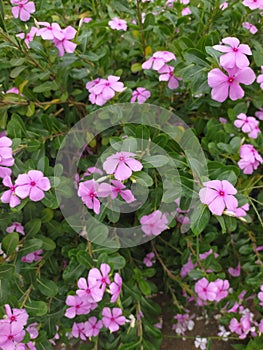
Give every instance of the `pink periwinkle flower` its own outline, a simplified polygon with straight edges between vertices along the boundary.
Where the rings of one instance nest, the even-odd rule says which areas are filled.
[[[21,348],[21,342],[24,338],[26,333],[24,329],[23,330],[23,326],[24,325],[19,322],[11,322],[3,320],[0,323],[0,348],[4,350],[10,350],[17,349]]]
[[[1,136],[3,137],[0,137],[0,177],[3,178],[6,176],[10,176],[12,172],[11,169],[6,168],[4,167],[9,167],[14,165],[14,159],[12,155],[12,150],[11,146],[12,144],[12,140],[9,138],[5,136]]]
[[[143,104],[151,95],[150,91],[142,87],[138,87],[135,91],[132,92],[132,97],[130,101],[131,103],[138,102],[138,104]]]
[[[113,19],[108,22],[108,26],[109,25],[111,29],[116,30],[120,30],[127,31],[127,23],[126,21],[121,19],[117,17],[114,17]]]
[[[239,262],[236,268],[230,267],[228,269],[229,274],[234,277],[239,277],[241,272],[241,266]]]
[[[56,38],[58,37],[54,37],[54,44],[57,48],[59,52],[59,57],[64,56],[65,53],[73,53],[75,50],[77,46],[78,45],[74,43],[70,40],[74,39],[75,36],[77,32],[72,26],[69,26],[62,30],[63,38],[61,39]]]
[[[112,310],[108,307],[104,307],[102,311],[102,315],[103,315],[102,321],[105,327],[107,328],[112,332],[118,331],[120,327],[118,326],[124,325],[126,321],[126,319],[123,315],[122,317],[122,310],[119,308],[113,308]]]
[[[252,69],[248,67],[241,69],[235,68],[231,69],[227,69],[227,75],[223,73],[220,69],[216,68],[211,70],[208,74],[208,84],[212,89],[211,94],[211,98],[219,102],[224,102],[228,97],[232,100],[236,100],[244,97],[244,90],[240,87],[240,83],[247,85],[249,85],[253,83],[256,77]]]
[[[258,75],[257,80],[256,80],[259,85],[260,83],[260,87],[263,91],[263,74],[259,74],[261,75]]]
[[[187,276],[191,270],[195,268],[197,265],[198,264],[193,264],[192,259],[191,261],[191,257],[189,257],[187,263],[185,263],[182,267],[180,272],[180,276],[183,278]]]
[[[261,285],[260,290],[261,290],[258,294],[258,298],[260,301],[260,305],[263,306],[263,285]]]
[[[2,203],[9,203],[10,207],[12,208],[20,204],[21,202],[21,201],[17,196],[15,193],[15,190],[17,186],[12,184],[12,180],[11,180],[10,176],[6,176],[5,178],[4,176],[3,182],[4,186],[9,187],[9,190],[6,191],[2,194],[1,199]]]
[[[204,260],[209,256],[212,254],[213,254],[216,259],[218,256],[218,254],[214,252],[213,253],[212,247],[211,249],[203,253],[200,253],[199,256],[200,260]]]
[[[228,280],[227,280],[218,279],[214,282],[217,288],[216,296],[215,301],[218,302],[227,297],[228,296],[228,292],[230,285]]]
[[[252,55],[252,53],[250,47],[246,44],[240,44],[240,40],[234,37],[228,37],[221,40],[226,45],[214,45],[213,48],[218,51],[226,53],[223,55],[221,55],[220,60],[220,64],[223,68],[227,69],[236,67],[240,69],[244,68],[249,66],[249,61],[246,55]]]
[[[103,292],[105,291],[106,287],[106,286],[110,284],[110,280],[109,275],[110,271],[110,267],[108,264],[104,263],[103,262],[100,266],[100,269],[97,268],[93,268],[89,271],[88,278],[89,285],[96,286],[97,288],[101,288]]]
[[[178,88],[179,84],[179,80],[181,80],[181,78],[175,77],[174,74],[174,67],[164,64],[158,71],[159,75],[160,73],[159,80],[160,81],[168,81],[168,88],[172,90]]]
[[[200,299],[206,301],[215,301],[217,296],[217,290],[218,290],[217,286],[215,282],[209,282],[204,276],[203,278],[196,282],[195,285],[195,291]]]
[[[10,323],[15,322],[17,322],[22,328],[25,324],[26,325],[29,315],[27,313],[25,309],[21,309],[13,308],[12,310],[8,304],[5,304],[5,311],[7,319]]]
[[[99,197],[106,197],[110,196],[112,199],[116,199],[118,195],[118,194],[128,203],[135,201],[135,198],[130,190],[126,189],[126,186],[121,182],[117,180],[111,180],[111,185],[106,183],[102,183],[100,186],[99,191]]]
[[[239,168],[242,169],[244,174],[252,174],[254,170],[256,170],[257,169],[259,165],[263,163],[263,160],[261,156],[254,147],[250,144],[245,144],[241,146],[240,151],[240,156],[241,158],[238,163]]]
[[[33,323],[27,326],[26,330],[29,334],[30,335],[30,339],[36,339],[38,337],[39,333],[38,328],[39,324],[35,322],[36,323]]]
[[[15,6],[12,7],[12,13],[15,19],[16,18],[17,19],[19,17],[21,21],[27,22],[30,18],[30,15],[35,12],[35,5],[33,1],[23,0],[11,0],[11,4]]]
[[[240,129],[245,133],[247,133],[249,137],[253,138],[257,138],[258,134],[261,132],[259,128],[258,127],[259,123],[255,118],[251,116],[249,116],[245,115],[247,114],[241,113],[236,117],[238,118],[234,121],[234,125],[238,128],[242,128]]]
[[[75,321],[72,327],[71,333],[74,338],[79,338],[84,341],[87,339],[85,329],[85,323],[83,322],[77,323]]]
[[[235,209],[234,212],[234,216],[238,217],[239,218],[245,217],[247,214],[248,209],[249,211],[249,204],[247,203],[243,205],[242,206]]]
[[[148,70],[146,69],[160,70],[166,63],[171,61],[172,60],[176,60],[176,56],[171,52],[167,51],[157,51],[146,61],[142,64],[142,68]]]
[[[255,112],[255,115],[259,120],[263,120],[263,108],[260,108],[259,111]]]
[[[242,25],[242,27],[249,30],[251,34],[253,34],[257,33],[258,30],[256,26],[248,22],[243,22]]]
[[[36,202],[37,201],[41,201],[44,197],[45,196],[44,192],[50,190],[51,186],[49,179],[43,175],[42,171],[36,170],[31,170],[26,174],[19,174],[15,182],[16,187],[15,190],[15,194],[22,199],[29,197],[32,201]]]
[[[66,299],[66,303],[69,307],[70,306],[66,311],[65,315],[66,317],[71,319],[75,317],[77,315],[85,315],[89,313],[91,309],[90,306],[89,302],[85,299],[80,297],[77,295],[68,295]]]
[[[111,75],[106,79],[96,79],[92,81],[90,85],[86,84],[86,88],[89,90],[90,94],[89,99],[92,104],[96,104],[100,106],[101,106],[111,99],[115,96],[116,92],[122,92],[125,90],[123,82],[119,82],[120,78],[121,77]]]
[[[16,87],[14,87],[6,91],[6,94],[11,93],[15,94],[19,94],[19,89]]]
[[[37,36],[42,36],[40,37],[44,40],[51,40],[55,39],[62,40],[64,39],[65,35],[62,30],[58,23],[51,23],[51,24],[47,22],[38,22],[38,25],[42,26],[43,28],[38,29]],[[73,37],[74,38],[75,34]]]
[[[6,232],[10,233],[15,232],[17,232],[23,235],[25,235],[24,228],[22,224],[18,222],[13,222],[12,225],[6,228]]]
[[[229,327],[230,331],[237,334],[237,336],[238,334],[240,339],[245,339],[249,332],[251,328],[251,325],[249,313],[248,313],[240,319],[240,323],[236,318],[232,318],[230,322]]]
[[[202,203],[207,204],[210,211],[215,215],[221,216],[225,208],[234,211],[238,206],[238,202],[234,195],[238,192],[235,188],[229,181],[225,180],[214,180],[202,183],[206,186],[199,191],[199,196]]]
[[[85,327],[85,335],[88,337],[93,337],[98,336],[98,335],[100,331],[103,326],[103,322],[100,320],[96,320],[98,319],[94,316],[92,316],[84,323]]]
[[[37,262],[41,260],[43,258],[41,254],[43,254],[43,250],[41,249],[40,249],[26,255],[21,258],[21,261],[27,263]]]
[[[90,209],[91,209],[97,214],[101,213],[100,212],[100,202],[98,198],[99,185],[93,178],[92,180],[88,180],[80,183],[79,186],[78,191],[78,195],[86,206]]]
[[[135,153],[129,152],[118,152],[108,157],[103,164],[103,168],[107,174],[114,174],[114,176],[117,180],[122,181],[127,179],[131,176],[133,171],[135,172],[139,171],[143,168],[142,164],[138,160],[134,159]]]
[[[148,267],[154,266],[153,265],[154,262],[155,264],[155,259],[154,261],[155,256],[154,252],[149,252],[151,253],[146,254],[145,258],[143,259],[143,263]]]
[[[111,283],[109,287],[110,291],[110,293],[112,296],[110,302],[112,303],[116,302],[121,292],[122,284],[122,279],[119,273],[115,273],[114,278],[114,282]]]
[[[192,14],[192,12],[190,8],[188,7],[186,7],[182,9],[181,14],[183,16],[187,16],[191,14]]]
[[[140,222],[142,231],[144,232],[146,236],[152,236],[150,235],[156,236],[167,229],[168,229],[168,225],[167,227],[168,221],[165,213],[164,215],[160,210],[156,210],[149,215],[145,215],[141,217]]]
[[[177,323],[172,326],[172,329],[179,335],[185,336],[185,333],[188,329],[189,331],[193,330],[195,323],[194,325],[193,317],[194,319],[195,315],[190,316],[187,312],[186,314],[178,314],[174,316],[174,320],[175,318],[177,321]]]
[[[22,39],[24,39],[24,41],[27,47],[30,48],[30,42],[34,40],[35,34],[36,36],[38,32],[38,28],[37,28],[33,26],[27,34],[23,33],[20,33],[16,35],[18,37]],[[19,94],[19,91],[18,92]]]
[[[248,7],[252,10],[259,9],[263,9],[263,0],[244,0],[242,3],[243,5]]]
[[[228,6],[228,2],[222,2],[224,3],[220,4],[220,8],[222,11],[226,9]]]
[[[101,301],[103,297],[104,293],[103,289],[99,287],[99,285],[93,282],[92,284],[88,278],[88,282],[85,278],[81,277],[78,281],[78,288],[79,288],[76,292],[77,295],[82,298],[86,300],[89,304],[89,306],[90,310],[96,308],[97,306],[97,302]]]

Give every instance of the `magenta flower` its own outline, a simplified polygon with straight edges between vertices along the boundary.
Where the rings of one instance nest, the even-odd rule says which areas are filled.
[[[98,335],[100,331],[103,326],[103,322],[100,320],[97,321],[97,318],[93,316],[89,318],[88,321],[85,322],[85,335],[88,337],[93,337],[98,336]]]
[[[160,73],[159,80],[160,81],[168,81],[168,88],[173,90],[174,89],[178,88],[179,84],[179,80],[181,80],[181,78],[176,78],[174,75],[174,67],[164,64],[158,71],[159,75]]]
[[[142,64],[142,68],[145,69],[151,69],[159,71],[165,64],[166,63],[172,60],[176,60],[176,56],[171,52],[167,51],[157,51],[146,61]]]
[[[77,32],[72,26],[69,26],[62,30],[63,37],[62,39],[58,39],[58,38],[54,36],[54,43],[57,48],[59,52],[59,57],[64,56],[65,52],[68,53],[73,53],[75,50],[77,46],[78,45],[74,43],[69,40],[75,39],[74,38]]]
[[[38,25],[43,26],[43,28],[38,29],[37,36],[41,36],[43,40],[51,40],[55,39],[62,40],[65,38],[65,35],[62,30],[58,23],[53,23],[51,24],[47,22],[38,22]],[[73,37],[74,38],[75,34]]]
[[[142,216],[140,220],[140,224],[143,226],[141,228],[147,237],[152,235],[156,236],[158,235],[165,230],[168,229],[168,225],[167,227],[168,221],[165,213],[164,215],[160,210],[157,210],[148,215]]]
[[[89,307],[93,309],[92,303],[93,305],[94,303],[94,308],[97,306],[96,303],[102,300],[104,292],[105,289],[100,288],[100,285],[93,280],[88,280],[88,284],[86,279],[82,277],[78,280],[78,288],[79,288],[76,292],[76,293],[79,297],[83,298],[92,305]]]
[[[18,322],[10,322],[3,320],[0,323],[0,348],[6,350],[12,350],[17,349],[20,344],[20,343],[24,338],[26,333],[23,329],[23,325],[22,325]]]
[[[191,257],[189,257],[187,263],[185,263],[182,267],[180,272],[180,276],[183,278],[187,276],[191,270],[195,268],[197,266],[196,262],[194,265],[191,259]]]
[[[241,69],[249,66],[249,61],[246,55],[253,55],[249,46],[245,44],[240,44],[240,42],[237,38],[233,37],[228,37],[223,39],[222,38],[222,42],[227,45],[214,45],[213,48],[218,51],[226,53],[223,55],[221,55],[220,60],[220,64],[223,68],[228,69],[237,67],[237,68]]]
[[[151,95],[150,91],[145,89],[146,88],[139,87],[134,91],[132,93],[132,97],[130,101],[132,103],[136,102],[137,99],[138,104],[143,104]]]
[[[22,224],[18,222],[13,222],[12,225],[6,228],[6,232],[10,233],[15,232],[17,232],[23,235],[25,235],[24,228]]]
[[[14,87],[6,91],[6,94],[11,93],[15,94],[19,94],[19,89],[16,87]]]
[[[100,267],[100,271],[98,268],[93,268],[89,271],[88,278],[89,285],[94,286],[98,287],[96,288],[101,288],[104,293],[104,290],[105,292],[106,286],[110,284],[109,271],[110,273],[110,267],[108,264],[102,263]]]
[[[244,174],[252,174],[254,170],[256,170],[257,169],[259,165],[263,163],[263,159],[262,158],[255,148],[250,144],[245,144],[241,146],[240,151],[240,156],[241,158],[238,163],[239,168],[242,169]]]
[[[77,315],[85,315],[89,313],[91,309],[89,304],[88,301],[83,298],[80,298],[77,294],[76,296],[70,295],[66,297],[66,303],[69,307],[70,306],[66,311],[65,315],[66,317],[71,319],[75,317]]]
[[[192,14],[192,12],[190,8],[188,7],[186,7],[182,9],[181,14],[182,16],[186,16]]]
[[[250,116],[246,116],[246,114],[242,113],[241,113],[236,117],[238,118],[234,121],[234,125],[238,128],[242,128],[241,129],[244,133],[248,133],[248,136],[252,138],[257,138],[259,132],[260,133],[261,132],[259,128],[257,128],[259,124],[259,122],[254,117]]]
[[[11,0],[11,4],[16,6],[12,7],[12,13],[15,19],[16,18],[17,19],[19,17],[21,21],[27,21],[30,19],[30,15],[35,12],[35,5],[33,1],[23,0]]]
[[[20,204],[21,202],[21,201],[17,196],[15,193],[15,190],[17,186],[12,184],[12,182],[10,176],[6,176],[3,180],[3,184],[7,187],[11,188],[10,189],[4,192],[1,197],[1,201],[4,203],[9,203],[10,207],[12,208]]]
[[[143,263],[148,267],[150,267],[154,265],[152,264],[156,261],[152,260],[156,257],[155,256],[154,252],[149,252],[151,253],[146,254],[145,258],[143,259]]]
[[[122,279],[119,273],[115,273],[114,278],[114,282],[111,283],[109,287],[110,291],[110,293],[112,296],[110,302],[112,303],[116,302],[121,292],[122,284]]]
[[[43,250],[41,249],[36,251],[35,251],[26,255],[21,258],[22,263],[23,262],[30,263],[39,261],[43,258],[41,254],[43,254]]]
[[[258,30],[256,26],[248,22],[243,22],[242,25],[242,27],[249,30],[251,34],[255,34]]]
[[[202,203],[207,204],[209,209],[212,213],[216,215],[221,216],[223,212],[226,208],[233,211],[238,207],[238,202],[234,195],[238,192],[235,188],[231,183],[226,180],[211,180],[213,181],[204,182],[203,185],[206,186],[199,191],[199,196]]]
[[[45,196],[44,191],[48,191],[51,187],[50,182],[48,178],[44,176],[42,172],[38,170],[31,170],[26,174],[19,174],[15,182],[16,187],[15,190],[15,194],[21,198],[23,199],[27,197],[28,197],[34,202],[42,200]]]
[[[90,209],[94,209],[92,210],[97,214],[101,213],[100,212],[100,202],[98,199],[99,184],[94,180],[92,179],[93,180],[88,180],[79,184],[78,195],[82,200],[85,205]]]
[[[195,291],[200,299],[206,301],[206,300],[210,301],[214,301],[216,300],[217,292],[218,289],[216,284],[214,283],[216,282],[209,282],[204,276],[202,279],[196,282],[195,287]]]
[[[108,26],[109,25],[111,29],[116,30],[120,30],[127,31],[127,22],[124,20],[120,19],[116,17],[113,18],[113,19],[108,22]]]
[[[230,331],[237,334],[237,336],[238,334],[240,339],[245,339],[250,330],[251,326],[249,315],[249,311],[246,315],[241,318],[240,322],[235,318],[231,319],[229,326]]]
[[[136,154],[129,152],[118,152],[108,157],[103,164],[103,168],[107,174],[114,174],[114,177],[118,180],[122,181],[127,179],[131,176],[133,171],[140,171],[143,167],[141,163],[137,160],[133,158]]]
[[[108,307],[104,307],[102,311],[103,318],[102,319],[103,325],[111,331],[109,332],[114,332],[119,330],[119,326],[124,325],[126,321],[126,319],[123,315],[122,317],[122,310],[119,308],[113,308],[112,310]]]
[[[229,94],[230,100],[236,100],[242,98],[244,95],[244,90],[240,87],[240,83],[247,85],[249,85],[253,83],[256,77],[252,69],[248,67],[241,70],[236,68],[227,70],[228,76],[221,71],[220,69],[216,68],[211,70],[208,74],[208,85],[212,88],[211,95],[212,99],[217,100],[215,101],[221,102],[225,101]]]
[[[234,277],[238,277],[240,276],[241,268],[240,264],[239,262],[236,268],[230,267],[228,269],[229,274]]]
[[[259,9],[263,9],[263,0],[244,0],[242,3],[243,5],[248,7],[252,10]]]
[[[94,82],[94,86],[90,87],[89,86],[89,91],[92,95],[96,95],[92,97],[94,98],[95,96],[95,102],[91,101],[93,103],[99,104],[96,102],[103,103],[98,105],[100,105],[104,104],[107,101],[114,97],[116,92],[121,92],[125,90],[123,82],[119,82],[120,77],[110,75],[107,80],[105,79],[100,79],[98,83],[97,84],[95,80]],[[99,101],[98,100],[98,96],[100,96]],[[87,89],[87,84],[86,87]]]
[[[11,310],[10,306],[7,304],[5,304],[5,311],[7,318],[10,323],[15,322],[17,322],[22,328],[25,324],[26,325],[29,315],[27,313],[25,309],[20,309],[14,308]]]
[[[228,296],[229,282],[228,280],[226,280],[218,279],[214,282],[217,288],[216,296],[215,301],[219,302],[220,301]]]
[[[74,324],[73,324],[71,333],[73,337],[78,338],[79,338],[84,341],[88,338],[86,338],[85,329],[85,324],[84,322],[78,323],[74,322]]]
[[[27,47],[30,48],[30,43],[34,38],[36,34],[37,36],[38,30],[37,28],[33,26],[27,34],[23,33],[20,33],[16,35],[18,37],[22,39],[24,39],[24,41]],[[19,94],[19,91],[17,88],[18,92]]]
[[[125,188],[127,187],[119,181],[115,180],[111,180],[112,185],[106,184],[108,183],[103,183],[100,185],[99,192],[99,197],[105,197],[109,196],[113,199],[116,199],[118,195],[118,194],[128,203],[135,201],[135,199],[131,191]]]

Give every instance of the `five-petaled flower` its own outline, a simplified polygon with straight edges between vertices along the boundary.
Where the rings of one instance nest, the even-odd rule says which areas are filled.
[[[168,225],[168,220],[165,213],[164,215],[160,210],[157,210],[151,213],[152,214],[142,216],[140,220],[141,228],[143,232],[144,232],[146,236],[150,236],[152,235],[156,236],[168,228],[167,223]]]
[[[33,1],[23,0],[11,0],[11,4],[15,6],[12,7],[12,13],[15,19],[19,17],[21,21],[27,21],[30,19],[30,15],[35,12],[35,5]]]
[[[126,321],[126,319],[123,315],[122,317],[122,310],[119,308],[113,308],[112,310],[108,307],[104,307],[102,311],[103,318],[102,319],[103,325],[111,331],[109,332],[114,332],[119,330],[119,326],[122,325],[124,325]]]

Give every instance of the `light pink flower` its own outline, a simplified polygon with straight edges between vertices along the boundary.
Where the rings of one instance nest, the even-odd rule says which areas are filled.
[[[175,55],[171,52],[167,51],[157,51],[146,61],[142,64],[142,68],[145,69],[150,69],[157,70],[157,71],[161,69],[164,64],[172,60],[176,60],[176,59]]]
[[[38,333],[38,328],[39,324],[35,322],[36,323],[33,323],[27,326],[26,330],[29,334],[30,335],[30,339],[36,339],[38,337],[39,331]]]
[[[135,199],[131,191],[127,189],[125,185],[121,182],[116,180],[111,180],[112,185],[105,183],[100,184],[98,196],[101,197],[105,197],[109,196],[113,199],[117,199],[118,194],[128,203],[135,201]]]
[[[15,190],[15,194],[21,198],[23,199],[27,197],[28,197],[34,202],[42,200],[45,196],[44,191],[48,191],[51,187],[50,182],[48,178],[44,176],[42,172],[38,170],[31,170],[26,174],[19,174],[15,182],[16,187]]]
[[[226,9],[228,6],[228,2],[222,2],[224,3],[220,4],[220,8],[222,11]]]
[[[6,228],[6,232],[10,233],[15,232],[17,232],[23,235],[25,235],[24,228],[22,224],[18,222],[13,222],[12,225]]]
[[[208,74],[208,85],[212,88],[211,95],[212,99],[217,100],[215,101],[221,102],[225,101],[229,94],[230,100],[236,100],[242,98],[244,95],[244,90],[240,87],[240,83],[247,85],[249,85],[253,83],[256,77],[252,69],[248,67],[241,69],[235,69],[237,68],[227,70],[228,75],[224,74],[220,69],[216,68],[211,70]]]
[[[93,20],[91,19],[93,18],[86,17],[83,18],[83,23],[88,23]]]
[[[215,282],[209,282],[204,276],[203,278],[195,283],[195,291],[200,299],[206,301],[206,300],[210,301],[214,301],[216,300],[217,292],[217,284],[216,286]]]
[[[3,203],[9,203],[10,207],[12,208],[20,204],[21,202],[21,201],[17,196],[15,193],[15,190],[17,186],[12,184],[12,182],[10,176],[6,176],[3,180],[3,184],[7,187],[9,187],[9,190],[5,191],[2,195],[1,200]]]
[[[5,304],[5,311],[7,318],[7,320],[11,323],[16,322],[22,327],[26,325],[29,316],[27,313],[25,309],[20,309],[14,308],[11,310],[10,306],[7,304]]]
[[[37,36],[38,30],[39,29],[33,26],[27,34],[23,33],[20,33],[16,35],[18,37],[22,39],[24,39],[24,41],[27,47],[30,48],[30,43],[34,38],[36,34]],[[19,91],[17,88],[18,92],[19,94]]]
[[[108,307],[104,307],[102,311],[103,318],[102,319],[103,325],[111,331],[109,332],[114,332],[119,330],[119,326],[122,325],[124,325],[126,321],[126,319],[123,315],[122,317],[122,310],[119,308],[113,308],[112,310]]]
[[[227,280],[218,279],[214,282],[217,288],[215,301],[219,302],[220,301],[228,296],[229,285],[229,281]]]
[[[180,272],[180,276],[183,278],[187,276],[189,272],[197,266],[196,262],[194,265],[191,259],[191,257],[189,257],[187,263],[185,263],[182,267]]]
[[[243,22],[242,25],[242,27],[249,30],[251,34],[253,34],[257,33],[258,30],[256,26],[248,22]]]
[[[122,284],[122,279],[119,273],[115,273],[114,278],[114,282],[111,283],[109,287],[110,291],[110,293],[112,296],[110,302],[112,303],[116,302],[121,292]]]
[[[77,323],[75,321],[72,327],[71,333],[74,338],[79,338],[84,341],[87,339],[85,332],[85,323],[83,322]]]
[[[93,179],[92,180],[88,180],[79,184],[78,195],[82,199],[83,203],[90,209],[94,209],[92,210],[97,214],[101,213],[100,212],[100,202],[98,199],[99,184]]]
[[[11,169],[6,168],[4,167],[9,167],[14,165],[14,159],[12,155],[12,150],[11,146],[12,144],[12,140],[9,138],[5,136],[1,136],[3,137],[0,137],[0,177],[3,178],[6,176],[10,176],[12,172]]]
[[[11,93],[15,94],[19,94],[19,89],[16,87],[14,87],[6,91],[6,94]]]
[[[234,277],[239,277],[240,275],[241,269],[240,262],[239,262],[236,268],[230,267],[228,269],[229,274]]]
[[[38,29],[37,36],[42,36],[40,37],[44,40],[51,40],[55,39],[62,40],[65,38],[65,34],[61,28],[58,23],[51,23],[51,24],[47,22],[38,22],[38,25],[43,26],[43,28]],[[73,37],[74,38],[75,34]]]
[[[132,93],[132,97],[130,101],[132,103],[136,102],[136,99],[138,103],[141,104],[145,103],[145,102],[151,95],[150,91],[145,89],[146,88],[139,87],[134,91]]]
[[[213,214],[221,216],[223,212],[226,208],[233,211],[238,207],[238,202],[234,195],[238,192],[235,188],[231,183],[226,180],[211,180],[213,181],[204,182],[203,185],[206,186],[199,191],[199,196],[202,203],[207,204],[209,209]]]
[[[248,133],[248,136],[252,138],[257,138],[259,132],[260,133],[261,132],[259,128],[258,129],[259,122],[254,117],[250,116],[246,116],[246,114],[242,113],[241,113],[236,117],[238,118],[234,121],[234,125],[238,128],[242,128],[241,129],[244,133]]]
[[[116,92],[121,92],[125,90],[123,82],[119,82],[120,77],[116,76],[110,75],[107,80],[105,79],[100,79],[98,83],[97,83],[92,87],[89,88],[90,93],[95,95],[96,99],[95,103],[98,104],[97,102],[105,104],[103,102],[103,101],[107,101],[114,97]],[[98,101],[98,97],[99,95],[101,99],[102,97],[102,101],[99,101]]]
[[[92,268],[89,272],[88,277],[88,281],[90,286],[95,286],[102,289],[103,293],[105,290],[107,285],[111,284],[110,283],[109,272],[110,274],[110,267],[108,264],[102,263],[100,266],[100,270],[97,268]]]
[[[252,10],[259,9],[263,9],[263,0],[245,0],[241,3],[243,3],[243,5],[248,7]]]
[[[260,74],[257,78],[257,80],[256,80],[259,85],[260,83],[260,87],[263,91],[263,74]]]
[[[168,225],[167,227],[168,221],[165,213],[164,215],[160,210],[156,210],[149,215],[145,215],[141,217],[140,222],[142,231],[144,232],[146,236],[150,236],[152,235],[156,236],[158,235],[165,230],[168,229]]]
[[[245,217],[247,214],[248,209],[249,211],[249,204],[247,203],[242,206],[238,208],[236,208],[234,212],[235,216],[240,218],[241,217]]]
[[[77,32],[72,26],[69,26],[62,30],[63,36],[63,38],[61,39],[56,38],[58,37],[54,37],[54,43],[57,48],[59,52],[59,57],[64,56],[65,52],[68,53],[73,53],[75,50],[77,46],[78,45],[69,40],[75,39],[74,38]]]
[[[185,336],[185,332],[188,330],[193,330],[194,326],[194,322],[192,319],[196,316],[194,315],[190,316],[187,312],[186,314],[178,314],[174,316],[174,319],[178,320],[176,324],[173,324],[172,329],[179,335]]]
[[[43,254],[43,250],[41,249],[36,251],[35,251],[26,255],[21,258],[22,263],[23,262],[30,263],[39,261],[43,258],[41,254]]]
[[[142,164],[138,160],[134,159],[135,153],[129,152],[118,152],[108,157],[103,164],[103,168],[107,174],[114,174],[114,176],[117,180],[122,181],[127,179],[131,176],[133,171],[139,171],[143,168]]]
[[[128,31],[127,30],[127,22],[124,20],[120,19],[116,17],[113,18],[113,19],[108,22],[108,26],[109,25],[111,29],[118,30]]]
[[[11,0],[11,4],[15,6],[12,7],[12,13],[15,19],[19,17],[21,21],[27,21],[30,19],[30,15],[35,12],[35,5],[33,1],[23,0]]]
[[[98,335],[100,331],[103,326],[103,322],[100,320],[97,321],[97,318],[93,316],[89,318],[88,321],[86,321],[84,325],[85,325],[85,335],[88,337],[93,337],[98,336]]]
[[[263,306],[263,285],[261,285],[260,290],[261,290],[258,294],[258,298],[260,301],[260,305]]]
[[[190,8],[188,7],[186,7],[182,9],[181,14],[182,16],[186,16],[192,14],[192,12]]]
[[[96,303],[102,300],[104,293],[104,291],[97,282],[98,281],[93,281],[88,278],[88,282],[85,278],[81,277],[78,281],[78,288],[79,288],[76,292],[76,294],[80,297],[85,299],[90,304],[90,308],[94,309],[93,308],[92,304],[94,304],[94,308],[97,306]]]
[[[146,254],[145,258],[143,259],[143,263],[148,267],[154,266],[153,265],[154,262],[155,264],[155,260],[152,260],[156,257],[155,256],[154,252],[149,252],[151,253]]]
[[[249,66],[249,61],[246,55],[253,55],[249,46],[245,44],[240,44],[240,40],[234,37],[228,37],[223,39],[222,38],[222,42],[227,45],[214,45],[213,48],[218,51],[226,53],[223,55],[221,55],[220,60],[220,64],[223,68],[228,69],[237,67],[237,68],[241,69]]]
[[[241,158],[238,163],[239,168],[242,169],[244,174],[252,174],[254,170],[256,170],[257,169],[259,165],[263,163],[263,159],[262,158],[255,148],[250,144],[245,144],[241,146],[240,151],[240,156]]]
[[[89,313],[91,309],[90,308],[90,304],[83,298],[81,298],[77,295],[68,295],[66,299],[66,305],[70,306],[66,311],[65,315],[66,317],[71,319],[75,317],[77,315],[84,315]]]
[[[174,89],[178,88],[179,84],[179,80],[181,80],[181,78],[175,77],[174,74],[174,67],[164,64],[158,71],[159,75],[160,73],[159,80],[160,81],[168,81],[168,88],[173,90]]]
[[[259,111],[256,112],[255,115],[258,119],[263,120],[263,108],[260,108]],[[262,75],[263,77],[263,74]],[[263,86],[262,87],[263,89]]]
[[[6,350],[11,350],[18,349],[18,346],[20,346],[20,342],[24,339],[26,333],[23,328],[23,324],[22,326],[19,322],[10,322],[3,320],[0,324],[0,348]]]

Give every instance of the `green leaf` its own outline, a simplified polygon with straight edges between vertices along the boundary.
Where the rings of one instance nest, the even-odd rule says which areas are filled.
[[[139,341],[135,343],[136,342],[125,343],[127,344],[121,344],[118,348],[118,350],[133,350],[137,348],[135,347],[141,344],[141,343],[140,339]]]
[[[56,283],[50,280],[48,280],[41,278],[42,279],[37,279],[39,289],[42,294],[48,297],[52,297],[56,296],[58,292],[58,288]]]
[[[47,304],[45,302],[41,301],[28,301],[25,306],[26,309],[30,316],[43,316],[47,314],[48,310]]]
[[[136,73],[142,70],[142,64],[140,63],[134,63],[133,65],[132,63],[131,69],[132,73]]]
[[[7,236],[6,235],[2,241],[2,248],[3,250],[7,255],[8,256],[12,255],[15,251],[17,246],[18,246],[19,240],[19,234],[16,232],[11,232],[13,233],[9,233]]]
[[[153,185],[153,180],[146,172],[140,171],[141,172],[136,172],[132,174],[131,179],[135,181],[133,182],[137,182],[142,185],[145,186],[149,187]]]
[[[56,82],[54,81],[48,81],[36,86],[33,90],[33,92],[38,93],[40,93],[50,91],[54,91],[58,90],[59,87],[58,86]]]
[[[163,155],[155,155],[153,156],[147,156],[143,158],[143,162],[146,162],[146,164],[143,164],[145,168],[149,168],[153,167],[156,168],[161,167],[168,163],[169,161],[168,157],[167,157]]]
[[[140,289],[143,294],[147,296],[147,295],[151,295],[151,288],[150,284],[146,281],[142,279],[140,279],[139,281],[138,279],[138,284]]]
[[[56,247],[56,243],[51,239],[42,235],[38,235],[38,240],[39,238],[42,242],[42,249],[49,251],[54,250]]]
[[[6,31],[4,17],[5,19],[4,11],[3,0],[0,0],[0,27],[5,31]]]
[[[7,264],[9,265],[5,264],[7,265],[1,265],[0,268],[0,280],[3,279],[5,279],[11,276],[15,273],[15,266],[13,265]]]
[[[94,263],[91,257],[87,251],[79,251],[76,256],[77,259],[79,263],[86,267],[88,269],[94,267]]]
[[[210,214],[209,210],[206,205],[200,204],[194,209],[194,210],[191,216],[191,229],[193,233],[197,236],[198,235],[204,230],[208,223],[210,218]]]
[[[42,248],[42,242],[41,240],[36,238],[31,238],[33,239],[26,240],[24,243],[22,248],[18,251],[24,255],[25,255],[29,253],[33,252]]]
[[[226,227],[224,219],[222,216],[219,216],[215,215],[216,220],[217,219],[220,224],[222,231],[223,234],[226,233]]]
[[[120,255],[112,257],[110,257],[108,259],[108,263],[112,263],[114,267],[114,270],[118,270],[124,268],[125,264],[126,266],[126,261],[124,257]]]
[[[25,66],[17,66],[19,67],[15,67],[12,71],[11,69],[10,76],[10,77],[14,79],[15,78],[19,76],[27,67]]]
[[[25,231],[27,234],[27,238],[30,235],[35,235],[39,232],[41,228],[41,224],[42,224],[40,219],[36,218],[34,218],[25,224]]]

